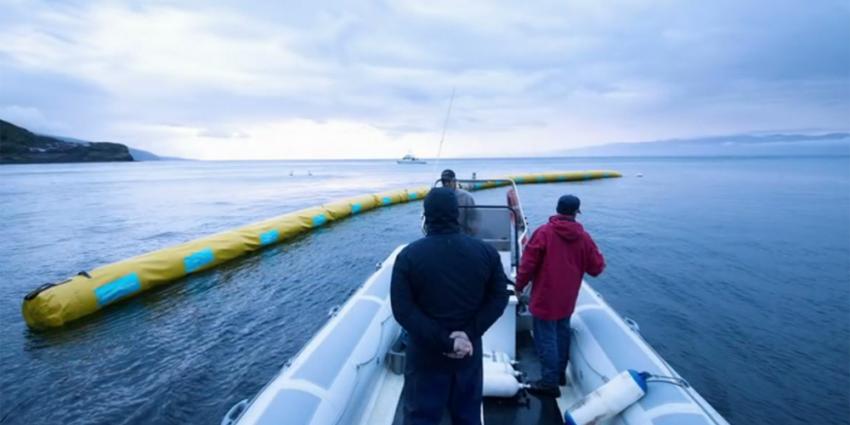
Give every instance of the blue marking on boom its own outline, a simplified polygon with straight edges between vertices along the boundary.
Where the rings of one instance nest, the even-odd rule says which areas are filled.
[[[99,287],[94,290],[98,306],[101,307],[131,295],[140,291],[141,287],[137,272],[123,276]]]
[[[383,205],[390,205],[392,202],[391,198],[387,197],[384,197],[382,200]]]
[[[327,219],[327,217],[323,214],[318,214],[313,217],[312,221],[313,227],[317,227],[321,226],[326,223]]]
[[[184,257],[184,267],[186,273],[191,273],[196,271],[213,262],[215,258],[213,250],[208,247]]]
[[[272,244],[278,241],[279,237],[279,230],[273,229],[268,231],[261,234],[260,237],[260,242],[262,246]]]
[[[362,205],[359,203],[354,203],[351,208],[351,210],[352,214],[356,214],[360,213],[362,209]]]

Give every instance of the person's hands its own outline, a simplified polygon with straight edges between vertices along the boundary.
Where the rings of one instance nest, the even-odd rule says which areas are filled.
[[[516,289],[515,287],[514,291],[517,299],[519,307],[526,306],[527,306],[530,300],[529,292],[527,288],[527,286],[525,289],[521,291]]]
[[[461,355],[462,357],[467,355],[471,356],[473,353],[473,346],[468,336],[465,332],[461,331],[455,331],[449,336],[455,338],[455,353]]]
[[[446,356],[453,359],[460,359],[473,354],[473,346],[467,334],[462,331],[453,331],[450,335],[454,342],[453,351],[452,353],[445,353]]]

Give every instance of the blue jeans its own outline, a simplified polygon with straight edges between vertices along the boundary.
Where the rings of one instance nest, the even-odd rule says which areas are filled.
[[[558,386],[560,375],[565,371],[569,357],[570,337],[570,318],[552,321],[539,319],[533,316],[533,333],[535,346],[541,365],[541,383],[548,386]]]

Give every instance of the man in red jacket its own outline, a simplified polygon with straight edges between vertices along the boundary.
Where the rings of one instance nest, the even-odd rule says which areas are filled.
[[[569,355],[570,335],[570,317],[574,310],[584,273],[595,277],[601,273],[605,266],[604,259],[591,237],[575,219],[580,210],[580,199],[573,195],[566,195],[559,198],[557,206],[557,215],[550,217],[549,222],[536,230],[525,248],[516,280],[516,290],[519,295],[532,280],[530,311],[533,317],[533,329],[535,345],[541,364],[541,379],[533,383],[529,391],[536,394],[560,397],[559,385],[566,385],[565,372]]]

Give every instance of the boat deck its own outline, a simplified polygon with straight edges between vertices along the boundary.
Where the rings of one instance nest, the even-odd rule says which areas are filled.
[[[485,398],[482,408],[483,425],[520,425],[529,424],[552,425],[563,425],[562,411],[579,398],[571,386],[561,387],[562,397],[556,400],[550,397],[539,397],[522,392],[513,398]],[[400,402],[402,395],[403,377],[386,370],[373,398],[373,404],[367,415],[361,420],[360,424],[395,425],[403,425],[402,407]],[[528,330],[517,334],[517,358],[519,362],[517,369],[525,374],[525,381],[532,381],[539,378],[540,364],[533,345],[532,338]],[[446,411],[441,424],[448,425],[452,424]]]
[[[562,396],[558,399],[550,397],[541,397],[521,392],[519,396],[511,399],[486,398],[484,402],[484,425],[514,425],[529,424],[552,425],[563,425],[562,409],[566,408],[579,398],[571,386],[561,387]],[[539,379],[540,375],[540,363],[533,345],[533,341],[530,332],[524,331],[517,334],[517,358],[519,362],[517,369],[525,374],[524,381],[529,382]]]

